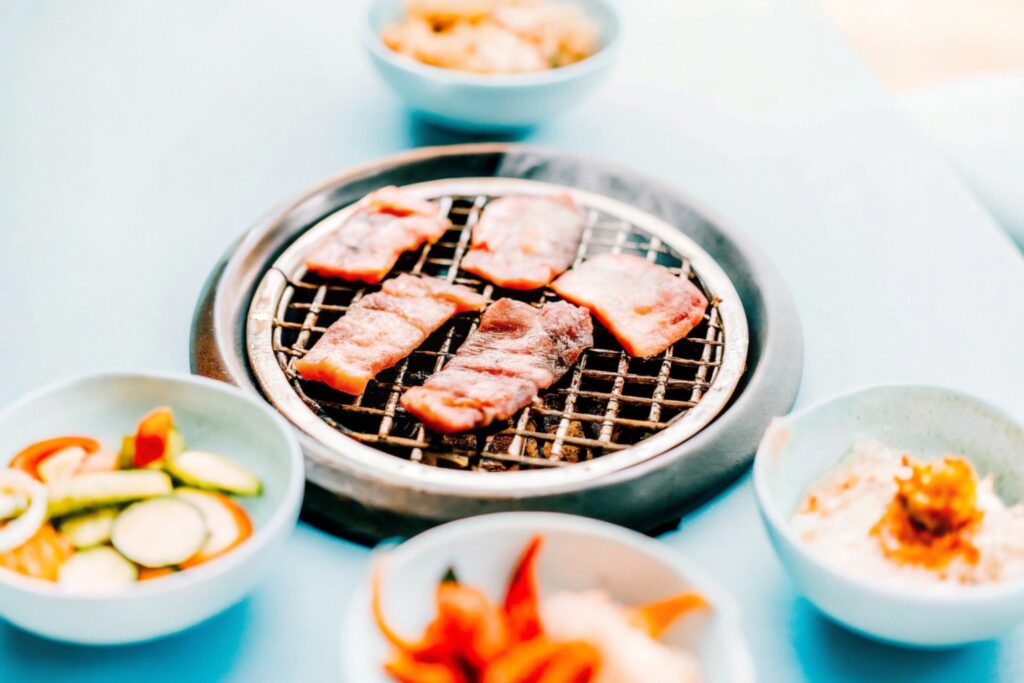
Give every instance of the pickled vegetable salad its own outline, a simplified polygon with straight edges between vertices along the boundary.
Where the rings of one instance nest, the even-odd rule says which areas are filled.
[[[259,496],[262,488],[260,480],[242,466],[218,454],[188,449],[169,408],[157,408],[142,418],[133,434],[124,437],[119,451],[106,448],[92,437],[68,436],[44,440],[24,448],[0,474],[0,566],[30,577],[56,582],[69,591],[84,593],[112,592],[137,581],[150,580],[186,570],[224,555],[246,540],[254,530],[248,513],[231,496]]]
[[[460,583],[451,569],[436,588],[437,614],[417,641],[400,636],[387,622],[383,610],[379,566],[373,580],[372,609],[379,629],[395,650],[384,666],[386,673],[402,683],[700,683],[699,665],[693,653],[671,648],[658,640],[669,626],[686,613],[709,606],[698,593],[686,592],[653,603],[629,608],[617,604],[601,591],[565,592],[541,600],[534,569],[543,539],[538,536],[530,542],[513,572],[503,603],[497,606],[480,590]]]

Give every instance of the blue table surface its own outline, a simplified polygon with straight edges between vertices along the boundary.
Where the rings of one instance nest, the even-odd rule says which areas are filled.
[[[460,141],[416,121],[376,79],[353,34],[363,2],[315,0],[305,3],[118,0],[96,3],[11,0],[0,5],[0,297],[0,402],[67,374],[106,369],[188,370],[188,325],[203,280],[234,237],[272,208],[333,171],[412,146]],[[966,389],[1023,415],[1024,259],[918,132],[901,118],[869,71],[809,0],[719,0],[712,4],[649,0],[627,5],[627,41],[617,73],[591,100],[527,135],[527,140],[613,160],[673,183],[753,238],[781,270],[794,293],[805,328],[806,364],[799,404],[807,404],[859,384],[900,381],[932,382]],[[276,570],[248,600],[193,630],[156,643],[103,650],[49,643],[0,623],[0,681],[338,681],[340,623],[357,577],[366,569],[368,550],[300,524]],[[747,475],[663,537],[664,542],[703,565],[736,595],[761,678],[767,681],[1024,681],[1024,629],[995,642],[943,652],[915,652],[874,644],[831,624],[795,592],[768,544]]]

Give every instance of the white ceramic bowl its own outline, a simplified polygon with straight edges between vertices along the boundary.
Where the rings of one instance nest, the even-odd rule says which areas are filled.
[[[5,463],[25,445],[45,438],[67,434],[92,435],[105,444],[119,444],[121,436],[132,431],[140,417],[153,408],[166,405],[173,409],[176,423],[191,445],[232,457],[262,478],[264,493],[258,498],[238,499],[253,517],[254,535],[220,559],[168,577],[136,585],[114,595],[78,596],[63,592],[57,585],[0,569],[0,615],[21,628],[53,639],[86,644],[117,644],[147,640],[174,633],[206,619],[242,599],[275,558],[295,525],[304,486],[303,460],[296,438],[287,423],[264,403],[227,384],[189,375],[100,374],[70,379],[32,393],[0,412],[0,455]]]
[[[704,668],[705,683],[752,683],[752,668],[733,601],[717,586],[662,543],[611,524],[563,514],[518,512],[487,515],[449,523],[424,533],[390,551],[383,583],[383,606],[393,627],[414,638],[434,616],[434,587],[447,568],[453,565],[461,581],[481,588],[497,600],[502,595],[514,564],[531,537],[540,532],[546,538],[538,563],[538,581],[543,593],[602,588],[624,604],[640,604],[692,588],[704,594],[715,607],[710,617],[684,619],[664,635],[665,642],[696,652]],[[342,664],[347,683],[392,683],[381,669],[391,650],[371,618],[369,573],[352,599],[342,637]]]
[[[1008,504],[1024,501],[1024,429],[1000,411],[979,400],[948,389],[925,386],[882,386],[855,391],[773,421],[759,448],[754,467],[755,488],[762,515],[775,549],[799,589],[824,613],[857,632],[889,642],[920,647],[952,646],[996,637],[1024,620],[1024,580],[947,590],[885,582],[849,572],[814,555],[792,530],[789,520],[806,490],[840,461],[857,439],[873,439],[924,458],[960,453],[971,460],[981,475],[994,474],[998,493]]]
[[[483,132],[507,132],[526,128],[576,105],[610,69],[618,50],[621,20],[612,3],[607,0],[563,0],[579,5],[599,26],[601,49],[592,56],[572,65],[538,72],[502,75],[477,74],[430,66],[396,53],[385,45],[380,38],[383,29],[404,17],[404,0],[371,0],[367,20],[361,29],[362,37],[374,64],[386,82],[411,108],[435,123],[450,128]]]

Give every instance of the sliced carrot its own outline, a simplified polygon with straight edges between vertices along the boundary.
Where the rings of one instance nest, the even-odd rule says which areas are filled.
[[[245,509],[232,499],[224,494],[204,490],[203,494],[215,500],[229,512],[237,528],[237,536],[230,544],[215,552],[207,553],[202,550],[196,555],[180,565],[182,569],[188,569],[220,557],[232,550],[250,537],[253,532],[253,525],[251,519]]]
[[[387,640],[396,648],[405,653],[413,653],[420,649],[420,644],[405,639],[390,627],[384,615],[381,597],[382,569],[382,563],[378,562],[373,571],[371,597],[373,614],[377,627]]]
[[[504,610],[509,622],[512,636],[515,640],[522,641],[533,639],[542,632],[538,606],[538,593],[536,577],[536,562],[544,538],[538,535],[532,538],[516,566],[509,584],[504,602]]]
[[[595,677],[600,665],[600,654],[595,647],[586,642],[578,641],[563,644],[561,650],[544,669],[536,683],[588,683]]]
[[[0,554],[0,566],[31,577],[52,581],[56,581],[60,565],[75,552],[71,543],[50,524],[44,524],[31,539],[19,547]]]
[[[160,578],[177,573],[173,567],[166,567],[152,568],[140,566],[138,569],[138,581],[146,581]]]
[[[561,645],[543,638],[536,638],[531,640],[517,644],[500,657],[489,663],[483,672],[482,683],[535,683],[546,667],[558,654]]]
[[[400,683],[467,683],[467,678],[454,664],[439,662],[422,662],[403,652],[398,652],[394,658],[385,664],[384,670]]]
[[[45,459],[66,448],[73,447],[81,447],[88,453],[95,453],[100,447],[99,442],[89,437],[75,436],[63,436],[37,442],[25,448],[16,455],[11,462],[10,467],[24,471],[33,477],[41,480],[38,470],[39,464]]]
[[[654,638],[658,637],[681,616],[693,610],[709,608],[709,604],[701,595],[691,592],[684,592],[666,599],[640,606],[633,609],[633,623]]]
[[[136,467],[144,467],[160,459],[164,456],[173,425],[173,414],[170,408],[161,407],[153,410],[140,420],[135,437],[135,444],[134,459]]]

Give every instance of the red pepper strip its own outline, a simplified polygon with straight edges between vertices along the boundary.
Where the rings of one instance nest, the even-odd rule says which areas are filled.
[[[422,662],[415,659],[407,653],[401,652],[384,665],[385,671],[400,683],[468,683],[466,677],[455,665],[441,662]]]
[[[24,471],[34,478],[41,480],[37,467],[47,458],[62,450],[71,447],[81,447],[88,453],[92,453],[98,450],[100,446],[99,442],[89,437],[75,436],[64,436],[40,441],[25,448],[16,455],[11,462],[10,467]]]
[[[136,467],[142,468],[164,457],[171,431],[173,427],[173,414],[170,408],[163,407],[155,409],[142,418],[139,423],[136,431],[134,461]]]
[[[600,655],[597,649],[588,643],[580,641],[563,644],[560,652],[543,671],[536,683],[589,683],[596,674],[600,666]]]
[[[428,629],[425,642],[441,644],[447,651],[446,655],[464,663],[472,669],[481,668],[505,651],[510,645],[509,631],[505,616],[482,592],[474,588],[450,582],[444,582],[438,585],[436,593],[438,616]]]
[[[709,604],[701,595],[691,592],[684,592],[666,599],[640,606],[633,609],[633,623],[646,632],[653,638],[657,638],[674,622],[684,614],[690,611],[708,608]]]
[[[520,559],[510,581],[504,603],[504,611],[508,618],[513,639],[517,641],[531,640],[542,633],[538,607],[538,593],[536,577],[536,561],[544,538],[538,535],[531,540]]]
[[[509,643],[507,627],[503,613],[481,592],[472,588],[449,582],[439,584],[436,591],[437,615],[427,628],[423,638],[417,642],[405,639],[389,626],[383,614],[380,565],[374,572],[372,584],[372,608],[377,626],[385,637],[399,652],[387,670],[398,680],[403,682],[426,683],[437,681],[466,681],[465,672],[478,670],[507,649]],[[444,678],[443,670],[457,677],[453,679]]]

